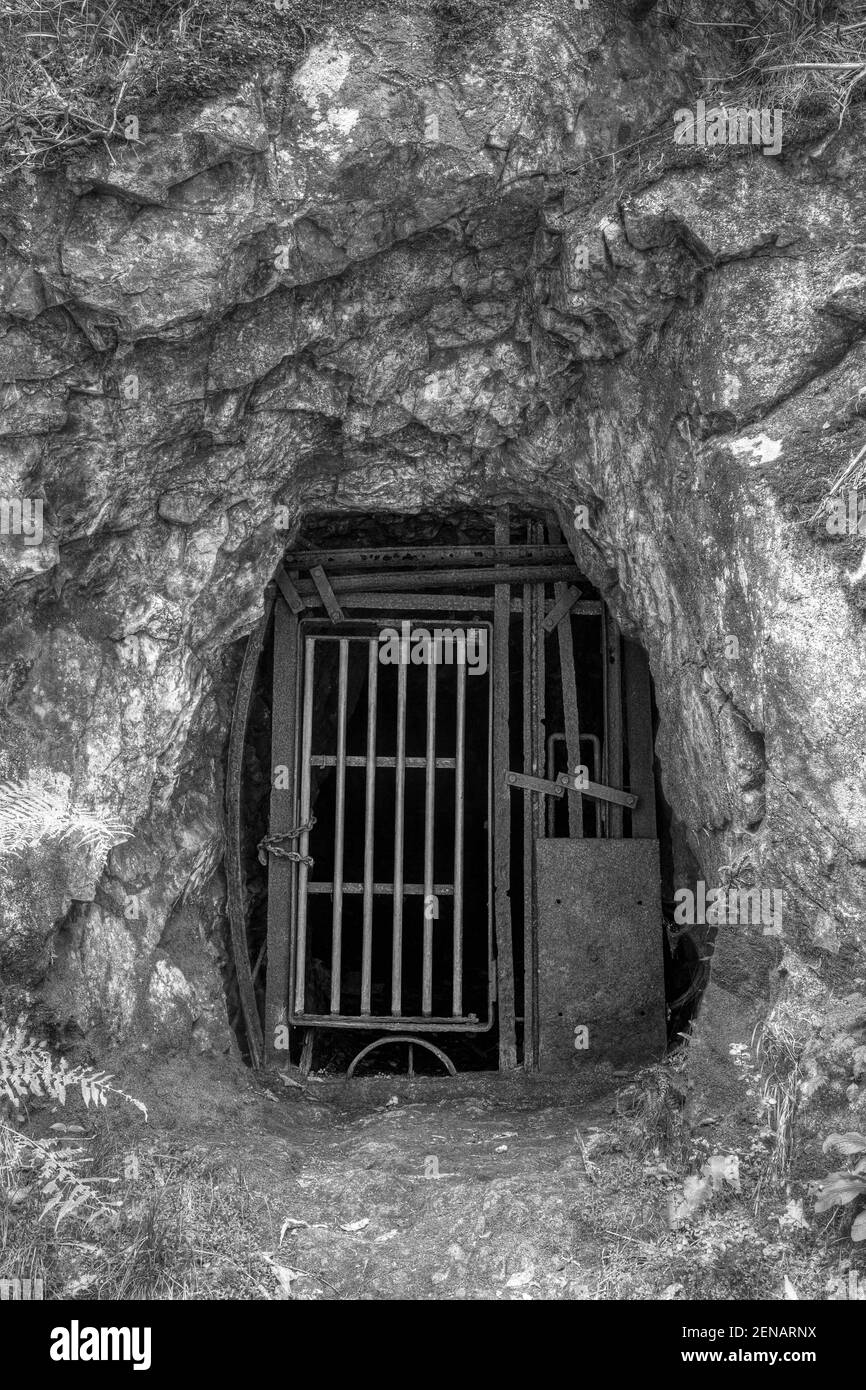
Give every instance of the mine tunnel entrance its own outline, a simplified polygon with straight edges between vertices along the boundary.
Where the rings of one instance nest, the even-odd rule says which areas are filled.
[[[642,648],[623,638],[605,605],[578,568],[554,517],[502,507],[488,514],[314,519],[291,546],[269,587],[267,614],[244,659],[230,757],[230,905],[240,994],[251,1059],[348,1070],[399,1065],[405,1070],[572,1070],[591,1058],[619,1061],[657,1058],[665,1044],[662,920],[649,671]]]

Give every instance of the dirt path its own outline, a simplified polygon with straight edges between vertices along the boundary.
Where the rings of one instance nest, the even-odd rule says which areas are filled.
[[[173,1108],[190,1141],[242,1178],[263,1221],[261,1240],[270,1247],[272,1276],[295,1298],[441,1299],[486,1298],[584,1298],[596,1296],[603,1268],[605,1206],[595,1164],[585,1153],[597,1149],[611,1120],[614,1086],[625,1084],[609,1072],[587,1073],[579,1084],[481,1075],[409,1082],[399,1076],[344,1083],[309,1080],[303,1092],[271,1072],[264,1087],[249,1086],[231,1124],[229,1100],[211,1100],[209,1123],[201,1089]]]

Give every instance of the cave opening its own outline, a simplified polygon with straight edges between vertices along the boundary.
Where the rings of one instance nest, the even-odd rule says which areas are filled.
[[[563,1071],[593,1059],[650,1060],[665,1050],[665,974],[678,991],[682,974],[663,940],[662,873],[669,860],[669,826],[657,810],[651,679],[643,649],[623,636],[603,599],[577,567],[562,517],[511,506],[447,515],[320,516],[307,519],[268,587],[265,617],[247,649],[239,687],[229,773],[230,895],[239,1005],[247,1058],[341,1074],[374,1070]]]

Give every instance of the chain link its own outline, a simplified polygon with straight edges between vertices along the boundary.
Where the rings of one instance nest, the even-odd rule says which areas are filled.
[[[268,855],[305,865],[311,869],[315,863],[312,857],[286,848],[286,844],[298,839],[301,835],[311,830],[316,823],[316,817],[311,815],[308,821],[288,832],[276,835],[269,835],[263,838],[257,846],[258,860],[264,866],[268,866]]]

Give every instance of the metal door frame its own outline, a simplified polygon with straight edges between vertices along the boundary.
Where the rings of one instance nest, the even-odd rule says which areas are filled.
[[[329,627],[314,619],[299,623],[298,650],[303,646],[305,660],[297,662],[296,708],[303,708],[303,722],[296,724],[293,787],[296,791],[294,815],[298,827],[308,826],[311,812],[309,770],[316,765],[337,768],[337,800],[335,808],[335,876],[333,881],[309,880],[309,829],[299,830],[297,869],[292,878],[289,922],[291,995],[287,1021],[293,1026],[366,1030],[481,1033],[492,1029],[495,973],[492,949],[492,900],[490,862],[488,868],[487,958],[488,962],[487,1019],[462,1014],[463,901],[462,890],[464,831],[462,797],[465,778],[466,664],[457,663],[457,715],[454,758],[435,756],[437,663],[427,662],[427,745],[424,758],[405,756],[407,665],[398,664],[398,723],[396,756],[376,756],[375,744],[378,679],[378,636],[383,627],[395,625],[393,614],[377,618],[345,619]],[[432,895],[454,897],[452,1017],[432,1015],[433,920],[424,918],[422,1015],[401,1013],[403,897]],[[332,990],[329,1014],[306,1012],[306,936],[308,895],[335,891],[332,921]],[[340,642],[337,749],[333,755],[312,752],[312,707],[315,679],[315,643]],[[341,964],[342,929],[341,900],[344,893],[364,894],[364,934],[360,1015],[340,1013],[339,971],[333,971],[333,960]],[[366,767],[365,876],[363,883],[346,883],[342,878],[343,809],[341,792],[347,766]],[[370,1004],[373,896],[389,894],[394,898],[390,1015],[373,1014],[363,1006]],[[395,767],[396,795],[394,877],[388,882],[373,881],[373,816],[376,782],[369,770]],[[348,643],[354,640],[368,643],[368,740],[365,755],[345,754]],[[435,771],[454,767],[455,799],[454,881],[449,884],[432,882]],[[405,883],[402,876],[405,842],[404,817],[405,771],[425,769],[425,883]],[[488,752],[488,827],[492,816],[492,736],[493,674],[490,670],[487,732]],[[490,622],[457,620],[442,614],[440,622],[454,629],[480,627],[492,633]],[[399,616],[413,626],[432,625],[430,613],[401,612]],[[492,854],[492,836],[488,829],[488,861]]]

